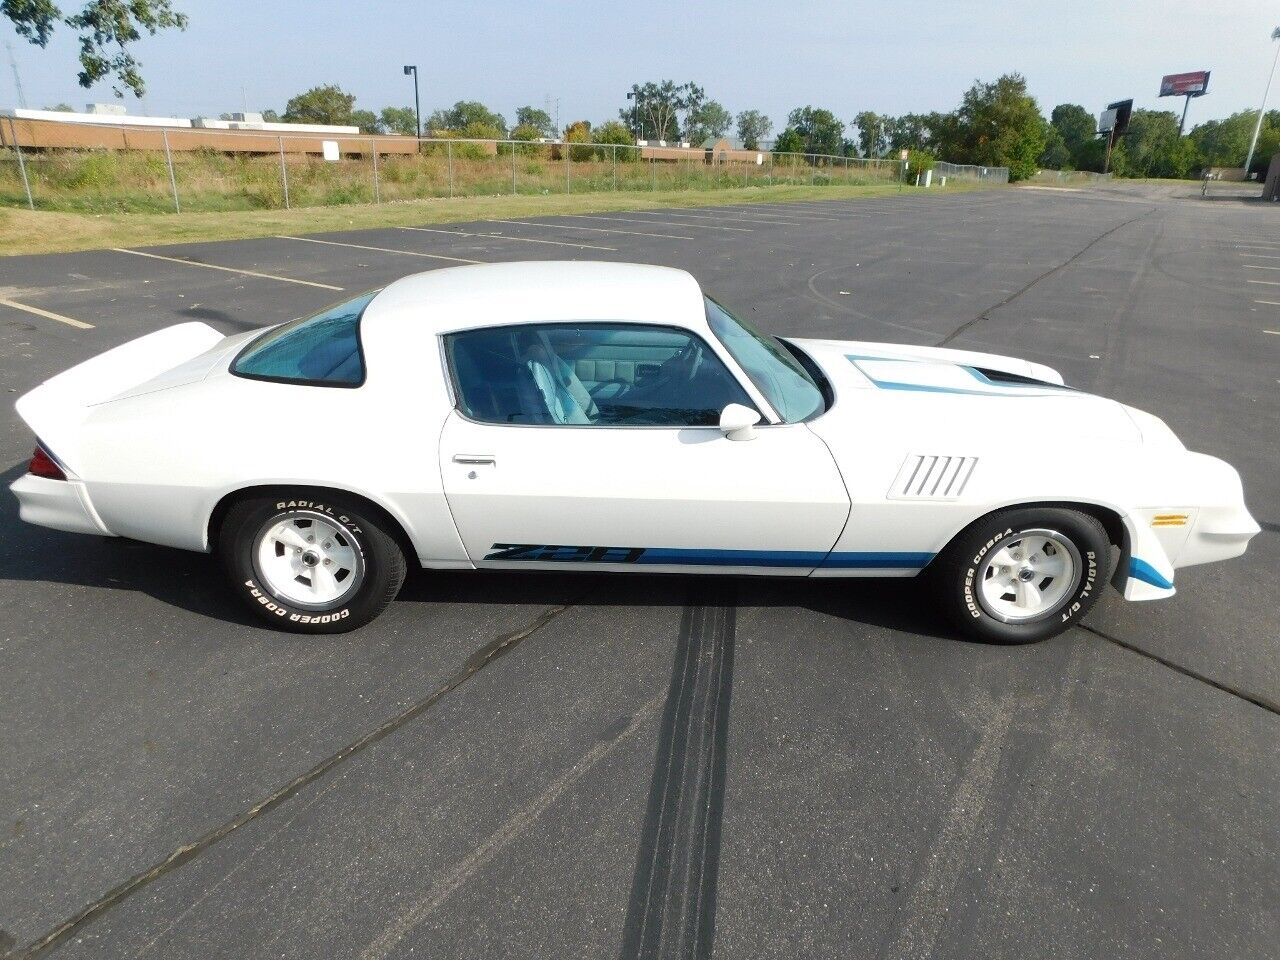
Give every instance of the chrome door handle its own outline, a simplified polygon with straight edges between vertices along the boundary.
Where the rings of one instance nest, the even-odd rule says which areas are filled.
[[[455,454],[452,458],[453,462],[460,464],[475,465],[496,465],[496,457],[489,455]]]

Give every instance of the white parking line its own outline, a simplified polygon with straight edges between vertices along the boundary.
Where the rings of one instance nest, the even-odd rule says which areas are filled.
[[[1255,259],[1280,259],[1280,255],[1271,255],[1241,252],[1238,255]]]
[[[1249,279],[1245,281],[1247,283],[1263,285],[1271,285],[1280,286],[1280,281],[1270,281]]]
[[[94,325],[65,316],[11,300],[0,298],[0,304],[14,309],[59,322],[81,329],[93,329]]]
[[[793,220],[812,221],[827,221],[836,222],[846,218],[837,217],[812,215],[803,211],[796,212],[788,211],[776,214],[768,210],[747,209],[735,207],[723,207],[727,211],[741,213],[749,213],[754,216],[789,218]]]
[[[701,224],[686,224],[677,222],[657,220],[653,221],[647,221],[640,219],[621,217],[615,217],[588,215],[576,215],[575,219],[583,219],[637,223],[656,223],[656,224],[690,228],[722,230],[737,232],[753,232],[751,229]]]
[[[739,215],[735,212],[731,211],[720,216],[712,216],[664,211],[633,211],[637,213],[658,216],[670,216],[693,219],[719,221],[750,222],[759,224],[774,225],[800,224],[804,221],[786,221],[770,219],[751,218]]]
[[[1280,267],[1264,265],[1246,264],[1244,268],[1253,269],[1280,270]]]
[[[1254,248],[1273,249],[1280,246],[1280,243],[1264,242],[1236,242],[1233,245],[1239,248]]]
[[[1267,334],[1280,335],[1280,330],[1264,330],[1263,332]]]
[[[342,287],[328,284],[285,277],[243,269],[220,266],[182,258],[171,257],[122,248],[110,248],[113,252],[117,252],[166,261],[191,266],[279,281],[337,291],[342,291]]]
[[[1257,304],[1269,305],[1273,305],[1280,306],[1280,301],[1258,300],[1255,299],[1253,302]]]
[[[553,224],[511,220],[503,220],[491,219],[484,222],[523,225],[546,229],[567,229],[625,235],[645,236],[672,239],[693,240],[697,238],[686,236],[662,234],[603,228],[596,228],[577,226],[559,223]]]
[[[455,236],[480,238],[562,246],[581,249],[589,249],[616,252],[616,248],[605,246],[520,237],[496,233],[474,233],[444,229],[439,229],[406,226],[395,228],[402,230],[443,234]]]
[[[277,235],[277,238],[320,244],[352,248],[376,252],[414,256],[466,264],[474,264],[483,262],[472,260],[442,255],[438,255],[394,248],[389,248],[333,241],[322,240],[313,238],[284,235]]]

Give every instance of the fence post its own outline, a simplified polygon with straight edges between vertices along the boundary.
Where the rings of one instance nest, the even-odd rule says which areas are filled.
[[[615,144],[612,148],[612,167],[613,189],[615,192],[617,189],[617,145]]]
[[[514,141],[510,143],[511,153],[512,190],[513,195],[517,195],[517,183],[516,156],[515,152],[516,146]]]
[[[290,209],[290,203],[287,170],[282,135],[278,139],[279,155],[283,193],[285,209]]]
[[[380,187],[378,165],[378,152],[376,139],[371,139],[372,158],[373,170],[373,178],[375,199],[375,203],[380,203]]]
[[[12,143],[17,156],[22,179],[27,199],[29,209],[34,211],[34,203],[22,152],[16,133],[16,129],[13,118],[8,118]]]
[[[563,149],[565,161],[566,194],[571,193],[570,174],[570,148],[566,139],[563,143]]]
[[[817,159],[816,155],[810,165],[811,169],[810,180],[810,185],[813,185],[815,182],[816,170],[816,163]]]
[[[655,158],[651,156],[651,191],[656,191],[656,173]]]
[[[453,169],[452,145],[451,141],[446,141],[447,155],[448,186],[449,196],[452,199],[454,195]]]
[[[180,213],[181,211],[176,181],[169,141],[167,135],[167,130],[162,128],[162,138],[165,154],[166,161],[175,207],[175,212]]]

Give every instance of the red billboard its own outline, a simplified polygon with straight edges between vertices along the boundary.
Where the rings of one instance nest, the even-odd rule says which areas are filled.
[[[1209,71],[1190,72],[1163,76],[1161,83],[1159,97],[1184,96],[1197,97],[1206,94],[1210,74]]]

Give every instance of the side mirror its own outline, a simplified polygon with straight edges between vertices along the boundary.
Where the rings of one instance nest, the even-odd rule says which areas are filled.
[[[719,428],[730,441],[742,441],[754,439],[756,435],[754,427],[763,418],[756,410],[740,404],[734,403],[725,407],[720,415]]]

